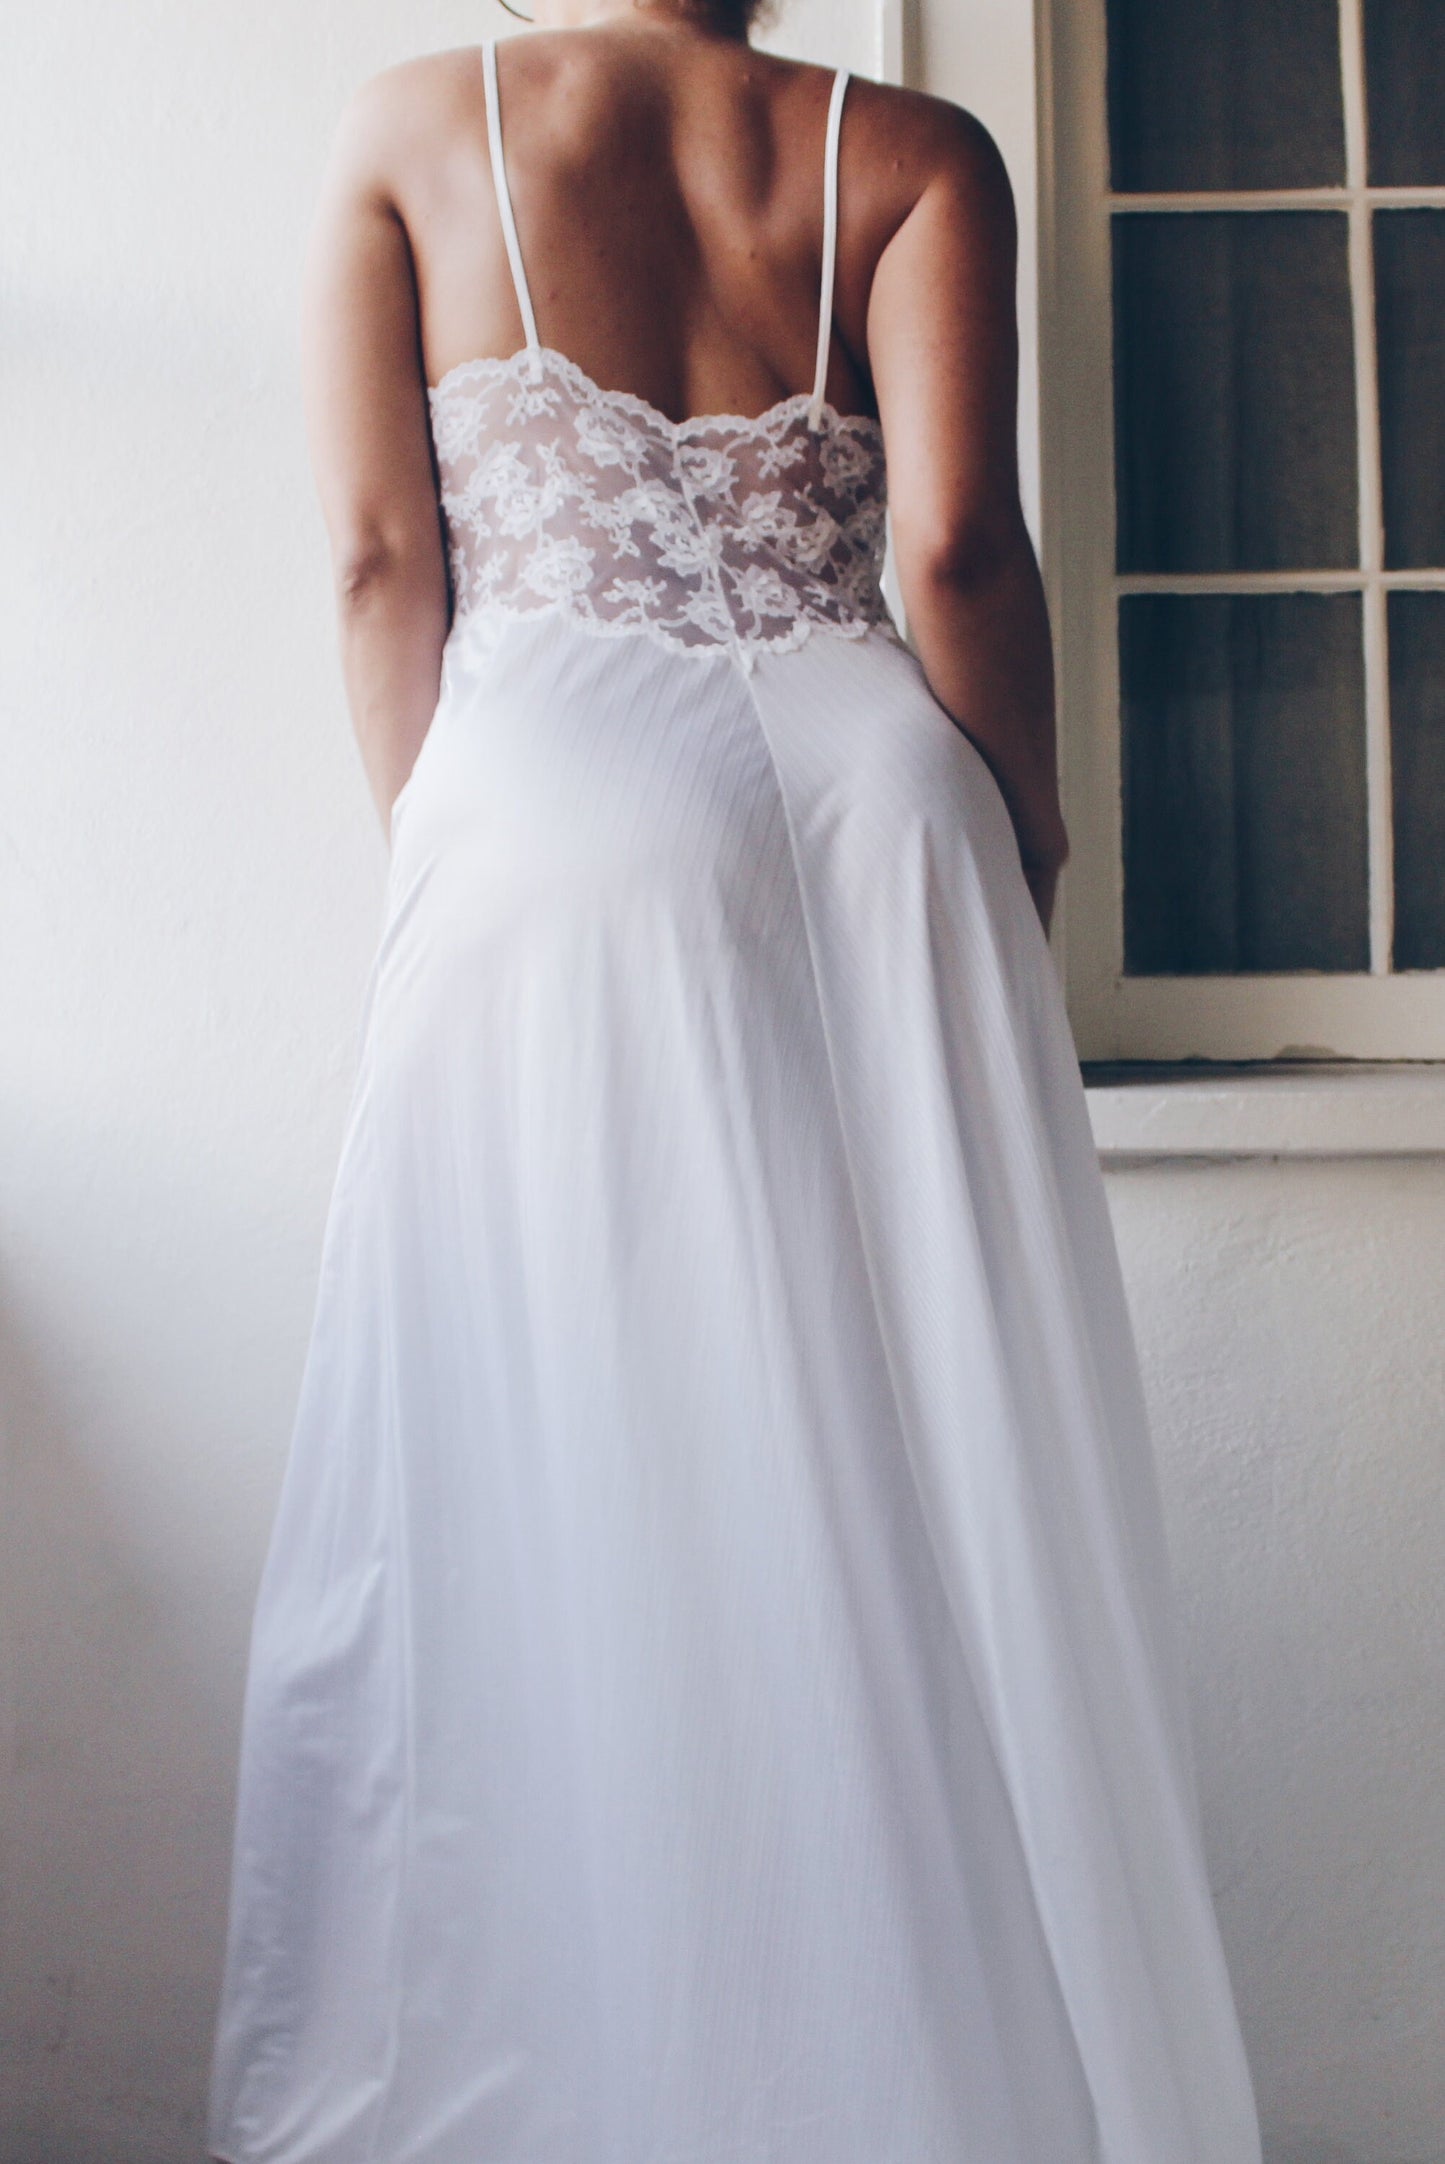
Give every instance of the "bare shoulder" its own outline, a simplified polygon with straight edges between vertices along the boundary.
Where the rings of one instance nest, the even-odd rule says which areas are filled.
[[[390,67],[369,78],[351,93],[337,123],[331,154],[332,169],[384,193],[402,184],[418,157],[434,149],[451,121],[474,109],[481,91],[481,49],[469,47],[420,56]]]
[[[1013,249],[1015,217],[1012,192],[1003,158],[990,131],[974,114],[948,100],[922,92],[857,78],[849,87],[849,159],[853,187],[865,189],[885,245],[919,207],[925,205],[967,229],[978,241]]]
[[[483,125],[483,47],[472,45],[422,56],[393,66],[364,82],[352,95],[342,115],[337,137],[338,155],[358,157],[405,189],[461,130],[474,137]],[[628,122],[642,76],[625,47],[592,31],[548,30],[506,40],[501,62],[504,104],[514,88],[526,93],[508,113],[508,143],[525,142],[530,128],[541,129],[553,159],[564,159]]]

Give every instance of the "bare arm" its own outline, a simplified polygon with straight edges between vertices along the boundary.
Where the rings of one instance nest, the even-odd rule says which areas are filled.
[[[888,449],[894,553],[911,635],[934,695],[988,760],[1013,820],[1026,875],[1046,931],[1068,843],[1057,790],[1052,655],[1042,582],[1019,500],[1016,443],[1017,343],[1014,290],[1016,246],[1012,199],[1002,161],[984,129],[958,114],[933,176],[879,259],[868,305],[868,349]]]
[[[304,386],[313,467],[331,545],[344,682],[362,761],[384,825],[426,733],[436,704],[448,615],[446,569],[432,464],[411,252],[403,224],[384,182],[390,124],[385,98],[374,87],[359,98],[343,122],[324,184],[308,260],[303,320]]]

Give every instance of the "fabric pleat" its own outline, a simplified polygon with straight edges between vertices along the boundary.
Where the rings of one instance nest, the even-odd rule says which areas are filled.
[[[1061,995],[997,784],[890,633],[817,634],[750,667],[547,619],[473,622],[449,644],[438,712],[401,800],[294,1434],[253,1632],[209,2146],[233,2164],[1258,2164],[1254,2103],[1207,1880],[1163,1520],[1123,1286]]]

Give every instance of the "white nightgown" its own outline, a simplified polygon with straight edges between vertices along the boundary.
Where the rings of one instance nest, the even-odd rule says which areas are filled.
[[[671,420],[539,343],[508,199],[491,48],[487,100],[499,203],[529,343],[515,356],[455,368],[431,395],[456,602],[436,716],[392,816],[393,852],[290,1457],[254,1620],[209,2147],[232,2164],[1258,2164],[1255,2106],[1204,1864],[1164,1529],[1120,1271],[1062,997],[997,783],[891,626],[879,589],[886,481],[880,428],[826,404],[842,75],[831,101],[818,384],[758,416]]]

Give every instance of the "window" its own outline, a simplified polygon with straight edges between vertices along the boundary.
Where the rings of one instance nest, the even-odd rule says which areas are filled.
[[[1041,210],[1046,565],[1059,642],[1064,799],[1074,845],[1060,929],[1072,1019],[1084,1059],[1445,1058],[1445,7],[1440,0],[1052,0],[1041,52],[1046,131]]]

